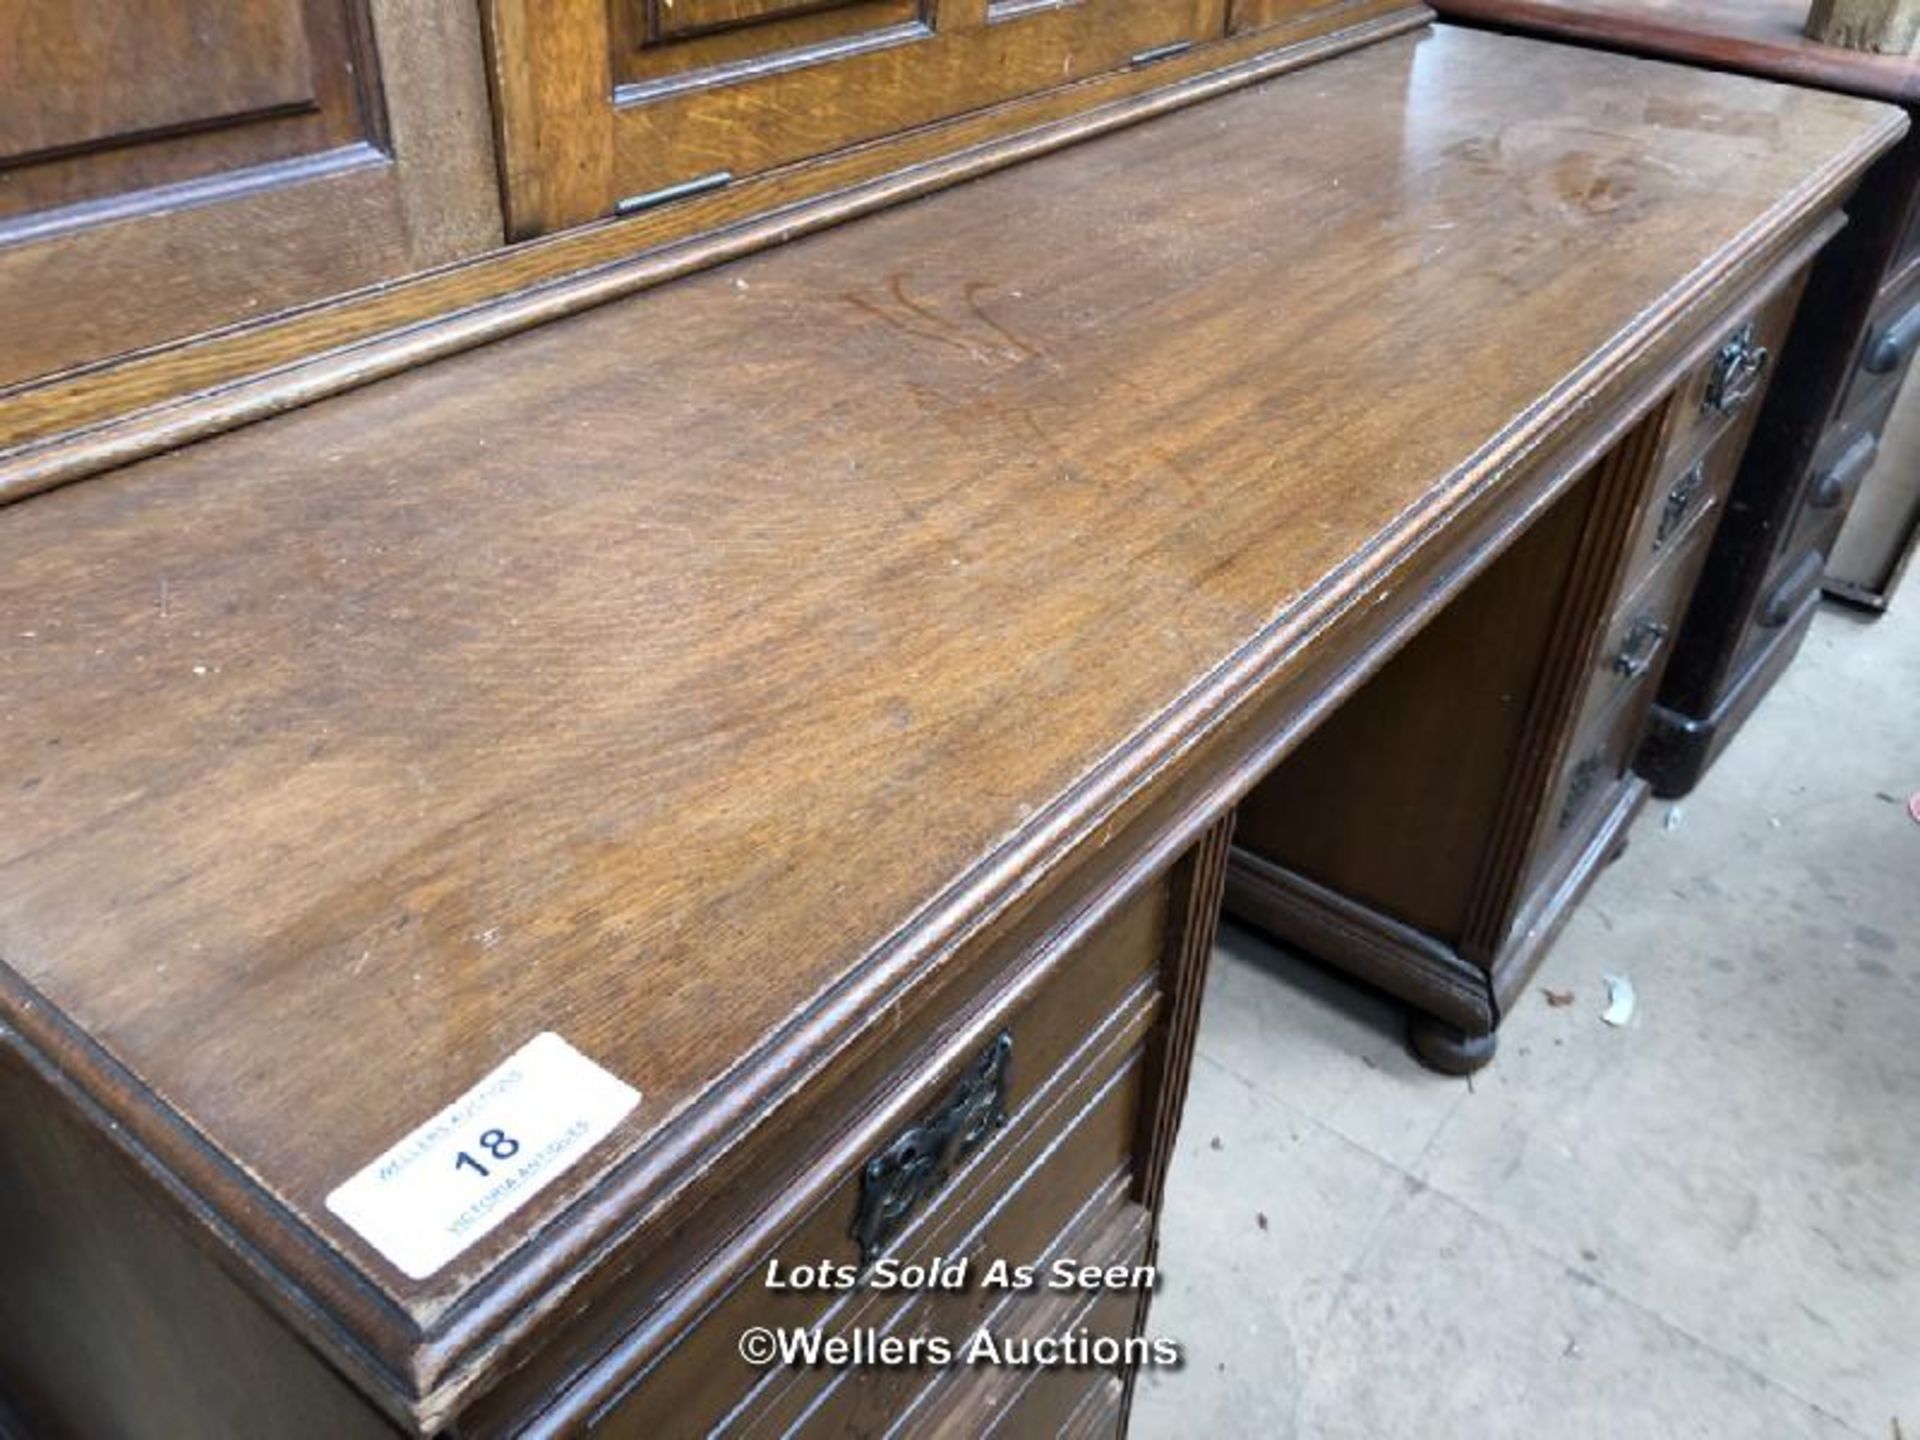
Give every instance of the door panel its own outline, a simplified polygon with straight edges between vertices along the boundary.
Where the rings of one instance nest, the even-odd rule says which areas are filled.
[[[361,5],[352,0],[147,0],[0,0],[0,226],[28,215],[63,207],[360,144],[378,147],[383,131],[376,66]]]
[[[1194,38],[1203,7],[1191,0],[1079,0],[1065,5],[991,7],[970,22],[943,18],[966,7],[942,4],[937,24],[911,19],[901,25],[867,31],[866,42],[774,49],[735,58],[734,67],[752,64],[744,77],[737,68],[683,75],[680,86],[659,95],[640,87],[619,94],[615,134],[615,183],[622,195],[645,194],[722,169],[735,175],[754,173],[1123,66],[1135,55]],[[787,36],[744,36],[778,42]]]
[[[774,63],[818,47],[840,47],[900,26],[924,26],[923,0],[673,0],[628,0],[614,8],[614,75],[619,86],[639,86],[692,72],[745,63]]]
[[[313,67],[301,14],[288,3],[235,6],[216,0],[182,0],[131,7],[118,0],[10,0],[0,11],[0,79],[60,76],[75,83],[28,88],[7,82],[0,101],[0,160],[17,161],[46,152],[108,144],[154,131],[205,126],[267,111],[314,107]]]
[[[1298,19],[1324,4],[1327,0],[1231,0],[1228,29],[1233,33],[1240,33],[1276,25]]]
[[[603,0],[490,0],[490,33],[498,94],[510,233],[523,237],[606,216],[639,199],[707,178],[755,174],[1125,66],[1138,55],[1223,34],[1224,0]]]
[[[486,150],[485,118],[444,114],[451,87],[427,67],[464,63],[478,92],[479,26],[461,0],[0,0],[0,332],[0,387],[296,305],[474,251],[501,238],[490,165],[470,163]],[[416,83],[397,103],[437,111],[434,146],[419,145],[401,167],[390,139],[388,84],[394,78]],[[411,7],[390,29],[390,58],[376,45],[376,17],[398,6]],[[457,49],[461,9],[470,45]]]

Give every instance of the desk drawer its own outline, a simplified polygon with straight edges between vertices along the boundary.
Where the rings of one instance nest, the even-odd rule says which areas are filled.
[[[1068,1440],[1107,1440],[1121,1434],[1121,1423],[1126,1394],[1125,1385],[1117,1376],[1104,1376],[1091,1388],[1060,1433]]]
[[[1624,696],[1663,667],[1680,624],[1710,536],[1708,528],[1693,528],[1681,549],[1664,557],[1615,607],[1596,654],[1595,667],[1576,722],[1576,733],[1585,733],[1598,723],[1598,716],[1621,703]]]
[[[1115,1413],[1104,1403],[1118,1374],[1110,1368],[1064,1366],[1006,1371],[989,1368],[958,1371],[935,1378],[922,1392],[895,1433],[900,1436],[1005,1437],[1022,1440],[1028,1437],[1094,1433],[1102,1417]],[[1128,1290],[1104,1290],[1092,1295],[1058,1291],[1036,1298],[994,1331],[997,1340],[1080,1335],[1122,1342],[1131,1333],[1141,1297]],[[1122,1203],[1107,1208],[1095,1223],[1078,1257],[1095,1266],[1138,1266],[1146,1260],[1151,1231],[1149,1214],[1137,1205]]]
[[[1745,428],[1737,428],[1720,434],[1704,453],[1690,459],[1682,452],[1672,452],[1654,486],[1629,550],[1624,588],[1630,591],[1638,587],[1655,568],[1686,548],[1700,535],[1709,532],[1730,490],[1744,452]]]
[[[1072,946],[1031,955],[997,997],[959,1035],[921,1038],[923,1048],[849,1116],[866,1120],[876,1139],[825,1188],[823,1197],[739,1270],[736,1280],[663,1352],[629,1378],[608,1377],[609,1360],[590,1377],[591,1388],[614,1398],[567,1423],[589,1422],[613,1433],[698,1432],[717,1424],[766,1379],[737,1356],[738,1337],[751,1326],[785,1329],[818,1324],[845,1292],[769,1289],[765,1282],[772,1261],[788,1275],[805,1266],[861,1267],[863,1255],[911,1261],[933,1253],[935,1237],[964,1235],[948,1218],[966,1214],[985,1178],[1000,1175],[1005,1157],[1053,1137],[1072,1117],[1057,1104],[1063,1087],[1105,1054],[1087,1047],[1112,1041],[1111,1027],[1144,1029],[1158,1006],[1157,979],[1169,916],[1169,884],[1163,875]],[[1048,1195],[1067,1215],[1085,1196]],[[1121,1058],[1106,1059],[1108,1075]]]
[[[1777,556],[1796,555],[1811,548],[1827,553],[1839,528],[1879,454],[1879,425],[1884,422],[1884,414],[1870,416],[1871,425],[1850,424],[1835,426],[1825,435],[1790,527],[1777,546]]]
[[[1653,568],[1615,607],[1596,653],[1595,668],[1543,813],[1541,838],[1535,849],[1529,877],[1536,881],[1552,872],[1570,847],[1584,846],[1592,825],[1607,813],[1605,801],[1630,766],[1656,688],[1712,538],[1712,525],[1690,525],[1676,550],[1662,555]],[[1738,435],[1727,437],[1737,457]]]
[[[1039,1435],[1113,1435],[1119,1407],[1112,1393],[1119,1379],[1105,1371],[1091,1376],[1087,1370],[1069,1368],[1036,1372],[997,1420],[976,1433],[945,1425],[928,1431],[928,1435],[957,1436],[973,1433],[1022,1440]],[[1134,1308],[1124,1295],[1103,1296],[1070,1322],[1073,1328],[1085,1330],[1091,1336],[1121,1339],[1128,1334]]]
[[[1595,822],[1607,813],[1606,799],[1629,767],[1643,729],[1653,693],[1652,674],[1637,680],[1615,703],[1590,716],[1563,758],[1545,811],[1544,838],[1535,851],[1529,879],[1536,880],[1552,871],[1569,847],[1583,846]]]
[[[1143,1089],[1143,1056],[1136,1047],[1117,1073],[1076,1084],[1062,1103],[1075,1113],[1062,1136],[1039,1149],[1022,1175],[990,1177],[970,1231],[961,1223],[931,1245],[936,1254],[968,1260],[970,1285],[964,1290],[859,1297],[827,1328],[843,1335],[866,1329],[904,1339],[939,1337],[958,1358],[972,1334],[983,1328],[996,1337],[1025,1333],[1030,1312],[1061,1292],[990,1289],[981,1282],[993,1261],[1044,1267],[1060,1259],[1087,1262],[1100,1247],[1103,1224],[1130,1189],[1129,1156]],[[954,1382],[970,1374],[957,1357],[948,1367],[870,1367],[800,1370],[737,1428],[742,1436],[829,1436],[882,1433],[926,1386]],[[1002,1376],[1010,1387],[1018,1375]]]
[[[1777,561],[1760,593],[1739,652],[1743,664],[1793,621],[1811,598],[1818,593],[1824,570],[1824,552],[1819,547],[1809,547],[1785,554]],[[1824,537],[1830,542],[1832,536],[1828,532]]]
[[[1870,416],[1867,424],[1835,427],[1826,438],[1809,478],[1807,491],[1802,500],[1802,512],[1833,511],[1844,515],[1878,457],[1880,428],[1886,418],[1883,413]]]
[[[1920,345],[1920,270],[1916,270],[1876,305],[1854,363],[1839,410],[1852,418],[1889,407]]]
[[[1898,284],[1920,257],[1920,201],[1910,194],[1908,200],[1908,212],[1901,230],[1900,238],[1893,250],[1884,270],[1882,280],[1883,292],[1893,284]]]
[[[1726,326],[1717,345],[1679,385],[1674,402],[1674,416],[1664,450],[1668,462],[1685,467],[1738,419],[1755,412],[1770,380],[1802,287],[1792,283],[1748,315]]]

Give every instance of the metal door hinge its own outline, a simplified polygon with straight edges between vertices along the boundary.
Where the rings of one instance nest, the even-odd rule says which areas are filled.
[[[1128,64],[1133,67],[1141,67],[1176,57],[1192,49],[1193,41],[1177,41],[1138,52],[1129,58]]]
[[[734,179],[731,171],[721,170],[656,190],[621,199],[614,206],[616,216],[625,216],[724,187]]]

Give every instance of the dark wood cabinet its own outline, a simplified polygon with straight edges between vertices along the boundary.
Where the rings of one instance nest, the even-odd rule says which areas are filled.
[[[1862,491],[1878,486],[1898,491],[1906,477],[1875,465],[1879,441],[1912,358],[1902,325],[1920,313],[1920,297],[1905,240],[1920,193],[1920,150],[1909,139],[1870,171],[1849,202],[1850,223],[1814,269],[1799,320],[1783,345],[1773,397],[1763,410],[1702,586],[1693,600],[1638,763],[1660,797],[1676,798],[1689,792],[1797,653],[1825,588],[1844,591],[1848,583],[1827,573],[1837,538]]]
[[[1661,797],[1676,798],[1689,792],[1799,650],[1822,590],[1873,609],[1883,606],[1920,519],[1919,486],[1910,474],[1873,466],[1874,448],[1920,337],[1920,291],[1912,285],[1920,193],[1920,144],[1910,138],[1871,168],[1848,201],[1849,224],[1814,268],[1800,319],[1776,356],[1778,375],[1733,489],[1701,584],[1675,642],[1638,765]],[[1683,6],[1655,0],[1433,0],[1451,20],[1834,90],[1913,107],[1920,102],[1920,68],[1911,59],[1850,51],[1811,42],[1802,33],[1807,7],[1796,0],[1695,0]],[[1864,504],[1860,531],[1889,533],[1891,543],[1848,545],[1844,572],[1828,563],[1855,501],[1878,488],[1887,493]]]
[[[1837,439],[1816,481],[1816,506],[1830,493],[1848,499],[1847,513],[1829,557],[1823,581],[1827,595],[1873,611],[1888,606],[1920,544],[1920,467],[1910,460],[1916,452],[1915,427],[1920,424],[1920,399],[1914,396],[1911,367],[1882,436],[1874,425],[1853,426],[1844,439]],[[1872,486],[1863,486],[1866,475],[1872,475]],[[1876,463],[1884,452],[1887,463]]]
[[[1888,446],[1882,459],[1881,436],[1901,423],[1910,431],[1919,402],[1900,398],[1910,388],[1915,350],[1920,349],[1920,155],[1902,147],[1906,171],[1889,177],[1886,188],[1897,193],[1903,179],[1910,199],[1898,239],[1875,296],[1869,322],[1836,418],[1823,436],[1805,506],[1809,515],[1818,514],[1802,540],[1828,557],[1823,578],[1825,594],[1873,612],[1886,609],[1920,541],[1920,466],[1914,465],[1912,447]]]

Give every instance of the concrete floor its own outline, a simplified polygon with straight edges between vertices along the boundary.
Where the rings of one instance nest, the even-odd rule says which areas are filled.
[[[1184,1343],[1184,1369],[1142,1375],[1135,1436],[1464,1437],[1920,1437],[1920,829],[1905,808],[1920,779],[1920,589],[1911,584],[1893,614],[1874,622],[1823,612],[1793,670],[1676,817],[1658,801],[1641,815],[1627,855],[1600,879],[1504,1027],[1500,1056],[1469,1085],[1424,1072],[1402,1050],[1403,1013],[1394,1003],[1233,930],[1216,954],[1168,1206],[1153,1330]],[[1608,972],[1632,977],[1639,1013],[1623,1030],[1601,1023]],[[1549,1007],[1543,988],[1573,992],[1572,1005]]]

